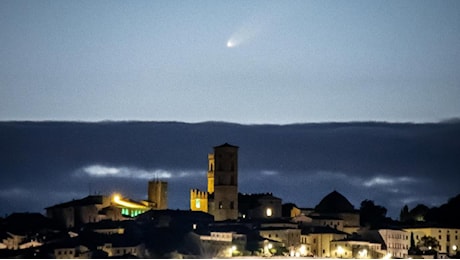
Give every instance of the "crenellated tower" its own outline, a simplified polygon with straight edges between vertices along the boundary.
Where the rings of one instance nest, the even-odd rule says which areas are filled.
[[[208,211],[208,192],[197,190],[199,189],[192,189],[190,192],[190,209],[193,211],[202,211],[207,213]]]

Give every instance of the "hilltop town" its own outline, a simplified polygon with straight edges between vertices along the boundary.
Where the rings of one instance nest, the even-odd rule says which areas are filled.
[[[63,259],[86,258],[221,258],[244,257],[302,257],[371,259],[384,258],[459,258],[460,234],[459,213],[460,195],[437,207],[430,208],[421,204],[411,209],[406,206],[402,208],[399,220],[394,220],[386,216],[386,209],[370,200],[365,200],[359,205],[353,205],[339,190],[325,191],[325,196],[315,205],[304,207],[284,202],[267,188],[266,193],[241,193],[238,189],[238,153],[239,147],[226,143],[213,148],[213,152],[208,155],[207,180],[207,187],[205,191],[190,187],[190,204],[189,210],[173,210],[168,208],[168,183],[158,179],[147,182],[147,200],[135,200],[123,194],[91,195],[86,197],[47,207],[45,215],[38,213],[14,213],[0,220],[0,258],[59,258]]]

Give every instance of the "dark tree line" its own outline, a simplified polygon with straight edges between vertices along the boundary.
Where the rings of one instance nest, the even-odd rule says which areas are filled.
[[[460,207],[460,194],[448,200],[448,202],[438,207],[434,207],[430,208],[422,204],[417,205],[417,206],[410,210],[407,205],[402,208],[400,215],[400,221],[409,224],[413,224],[419,222],[424,222],[441,224],[447,226],[456,227],[460,227],[460,225],[457,220],[460,219],[460,211],[458,210]]]
[[[438,224],[446,226],[460,228],[460,225],[458,221],[460,218],[460,194],[455,197],[449,199],[448,202],[438,207],[430,207],[420,204],[411,209],[406,205],[401,209],[399,222],[405,225],[411,225],[426,222],[424,223]],[[360,211],[360,222],[361,226],[366,226],[370,228],[379,228],[391,225],[398,225],[397,221],[393,220],[386,216],[387,210],[385,207],[376,204],[371,200],[365,200],[361,202]]]

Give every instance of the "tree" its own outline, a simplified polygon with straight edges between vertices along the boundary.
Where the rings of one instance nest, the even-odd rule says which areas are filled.
[[[409,210],[407,205],[406,205],[401,209],[400,216],[400,220],[401,222],[405,222],[409,220],[410,219]]]
[[[460,211],[457,209],[460,208],[460,194],[455,197],[449,199],[448,202],[438,207],[434,207],[429,210],[425,216],[425,220],[430,222],[439,223],[450,226],[455,227],[460,227],[458,220],[460,217]]]
[[[427,213],[428,213],[430,209],[425,205],[421,204],[419,204],[411,210],[410,213],[411,218],[415,221],[425,221],[425,217]]]
[[[439,247],[439,243],[437,239],[433,237],[429,236],[422,236],[417,246],[422,250],[432,250],[437,251],[437,250]]]
[[[375,205],[373,201],[371,200],[365,200],[361,202],[360,213],[360,222],[361,226],[365,226],[368,225],[373,228],[378,226],[383,223],[386,222],[386,216],[387,210],[384,206]]]
[[[411,232],[410,241],[410,246],[408,252],[411,255],[418,255],[422,254],[421,250],[417,247],[416,248],[414,236],[413,232]]]

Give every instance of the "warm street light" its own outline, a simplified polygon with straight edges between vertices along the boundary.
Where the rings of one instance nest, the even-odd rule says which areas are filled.
[[[367,252],[368,254],[367,249],[363,249],[358,252],[360,258],[366,258],[367,256]]]
[[[392,255],[391,253],[387,253],[383,258],[384,259],[389,259],[393,256]]]
[[[341,259],[343,257],[344,249],[343,250],[342,246],[338,246],[337,251]]]
[[[271,256],[270,248],[271,250],[273,246],[270,242],[269,244],[267,239],[266,241],[265,239],[264,244],[265,244],[263,250],[264,248],[264,255],[269,256]]]
[[[234,245],[229,248],[230,256],[231,258],[233,255],[234,251],[236,251],[237,247]]]
[[[300,253],[302,256],[306,255],[306,246],[305,245],[301,245],[300,249]]]

